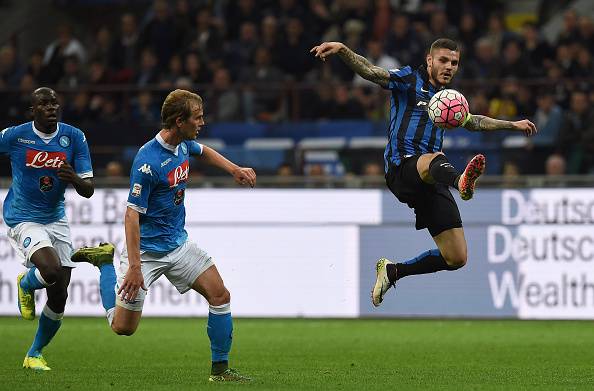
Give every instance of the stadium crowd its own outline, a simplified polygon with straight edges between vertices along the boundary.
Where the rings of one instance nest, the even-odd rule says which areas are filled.
[[[445,2],[376,0],[298,0],[176,1],[156,0],[122,8],[112,24],[89,25],[75,22],[56,26],[55,39],[47,46],[25,54],[13,40],[0,48],[0,93],[4,103],[0,108],[1,125],[20,123],[27,117],[30,91],[41,85],[54,86],[64,96],[63,117],[65,121],[83,128],[88,124],[137,124],[155,127],[159,125],[159,102],[173,88],[194,89],[205,97],[205,111],[209,122],[241,121],[270,122],[349,119],[386,120],[387,114],[385,92],[355,75],[339,61],[317,62],[309,52],[312,46],[324,40],[340,40],[375,64],[387,68],[422,64],[425,49],[436,37],[449,37],[462,43],[462,62],[454,86],[467,96],[472,112],[505,119],[532,118],[540,132],[529,144],[515,145],[506,156],[502,174],[543,173],[546,167],[556,167],[551,173],[594,173],[594,113],[588,108],[594,101],[593,84],[594,24],[591,18],[569,9],[555,10],[565,2],[542,1],[536,20],[522,23],[515,29],[508,28],[502,2],[449,1]],[[542,37],[541,27],[554,12],[564,12],[561,33],[552,42]],[[99,137],[112,140],[118,129]]]

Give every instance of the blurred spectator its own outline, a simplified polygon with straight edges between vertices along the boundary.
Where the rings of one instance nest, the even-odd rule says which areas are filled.
[[[499,77],[500,73],[500,64],[499,59],[496,54],[495,46],[491,40],[484,38],[480,38],[475,45],[475,51],[476,57],[469,60],[469,65],[464,66],[464,76],[469,78],[480,79],[491,79]]]
[[[545,174],[548,176],[558,176],[566,174],[566,162],[564,157],[558,154],[552,154],[546,159],[545,166]]]
[[[39,84],[45,81],[42,79],[43,63],[43,51],[38,49],[33,52],[29,58],[28,64],[27,66],[26,73],[32,76]]]
[[[63,116],[65,121],[76,126],[80,126],[87,121],[94,119],[94,114],[89,107],[90,99],[88,92],[82,91],[77,92],[73,99],[69,99],[67,103],[63,108]]]
[[[532,71],[534,76],[544,76],[545,69],[549,67],[553,57],[553,52],[548,43],[539,36],[539,33],[535,24],[528,22],[523,25],[522,31],[522,35],[524,47],[523,51],[529,63],[530,68]]]
[[[3,103],[0,107],[0,120],[2,124],[2,129],[6,126],[12,126],[16,123],[21,123],[25,120],[28,120],[31,116],[30,105],[31,107],[31,99],[30,94],[37,86],[35,79],[29,74],[24,74],[20,81],[19,90],[17,93],[7,94],[4,95]]]
[[[278,0],[275,5],[273,11],[279,21],[279,23],[285,25],[289,23],[290,19],[297,19],[304,20],[305,13],[303,8],[301,2],[296,0]]]
[[[400,65],[397,60],[390,56],[384,53],[383,46],[381,42],[376,40],[370,40],[367,44],[367,48],[365,56],[371,63],[384,69],[392,69],[400,67]],[[360,75],[356,74],[353,80],[354,85],[367,86],[376,86],[376,84],[364,79]]]
[[[508,79],[503,81],[503,84],[501,88],[501,95],[491,99],[489,105],[489,116],[495,118],[513,120],[516,118],[518,111],[516,104],[516,98],[518,91],[518,82],[514,79]]]
[[[106,66],[104,62],[100,60],[94,60],[90,62],[88,69],[89,70],[88,79],[88,84],[92,86],[97,86],[107,84],[111,81],[107,72]]]
[[[147,48],[142,51],[140,59],[140,67],[135,77],[135,85],[142,87],[147,86],[158,82],[160,75],[159,70],[157,64],[157,59],[152,49]]]
[[[516,187],[518,182],[519,177],[521,174],[520,170],[518,166],[515,162],[507,160],[509,161],[504,161],[502,168],[502,174],[503,180],[502,187]]]
[[[557,143],[558,149],[566,158],[568,162],[568,172],[571,174],[585,173],[587,160],[584,155],[589,148],[589,145],[584,145],[587,141],[585,135],[592,134],[594,125],[594,112],[588,109],[590,108],[587,93],[582,91],[574,91],[571,95],[571,103],[569,111],[566,113],[559,138]]]
[[[10,45],[5,45],[0,48],[0,87],[4,86],[11,87],[17,87],[19,84],[23,74],[23,69],[16,55],[16,51],[14,47]]]
[[[426,42],[430,45],[436,39],[445,37],[450,39],[457,40],[458,38],[458,34],[457,29],[453,26],[449,24],[448,18],[446,13],[444,9],[440,9],[436,11],[431,13],[429,23],[429,28],[430,38],[428,42]]]
[[[82,65],[86,60],[86,51],[85,49],[79,40],[72,36],[72,32],[69,25],[62,25],[58,27],[58,39],[54,41],[46,48],[43,60],[44,67],[43,71],[44,77],[44,82],[55,83],[62,77],[65,59],[70,56],[75,56]]]
[[[236,74],[239,73],[244,67],[249,66],[253,58],[255,50],[259,44],[259,40],[256,23],[246,22],[241,25],[239,40],[231,43],[228,52],[229,50],[228,62]]]
[[[362,175],[367,176],[383,176],[384,174],[384,170],[382,166],[375,162],[368,162],[363,165]]]
[[[583,78],[581,79],[591,78],[594,74],[594,67],[592,61],[592,55],[586,47],[580,45],[578,49],[577,54],[575,60],[572,64],[568,72],[569,76],[575,78]]]
[[[130,13],[124,13],[120,19],[120,30],[113,42],[110,58],[110,65],[117,73],[117,79],[122,82],[126,82],[130,81],[137,63],[139,55],[138,45],[139,33],[135,16]]]
[[[459,36],[458,40],[462,43],[463,48],[462,51],[464,58],[469,59],[474,57],[474,43],[478,40],[479,36],[479,29],[477,25],[475,16],[470,12],[466,12],[462,14],[459,29]]]
[[[207,83],[211,81],[211,76],[209,71],[203,63],[197,52],[191,52],[186,55],[184,63],[184,67],[185,75],[194,83],[198,84]]]
[[[346,86],[341,84],[335,88],[334,95],[334,103],[330,114],[330,118],[338,120],[345,119],[359,119],[364,118],[364,111],[360,104],[350,96],[349,92]]]
[[[85,83],[82,72],[80,68],[79,59],[75,56],[68,56],[64,61],[63,65],[64,69],[62,73],[63,76],[57,82],[58,86],[68,88],[75,88],[79,87]]]
[[[563,113],[561,108],[556,103],[553,96],[550,91],[545,90],[538,92],[537,99],[537,109],[534,115],[534,122],[539,132],[531,139],[534,145],[538,147],[549,148],[553,148],[558,137],[563,121]]]
[[[590,53],[594,53],[594,24],[591,17],[587,15],[584,15],[579,17],[579,40],[582,45],[588,49]]]
[[[307,73],[313,66],[314,57],[308,52],[313,45],[304,33],[302,21],[296,18],[290,18],[287,23],[285,29],[286,36],[279,48],[279,64],[282,69],[296,80],[300,81],[305,73]]]
[[[238,91],[232,87],[230,74],[228,70],[224,68],[220,68],[215,72],[212,87],[207,94],[206,104],[209,106],[207,109],[210,118],[208,122],[215,121],[236,121],[240,119],[240,99]]]
[[[522,55],[522,51],[519,43],[515,40],[509,40],[503,47],[500,77],[507,78],[505,77],[525,78],[531,76],[532,69],[526,58]]]
[[[125,171],[122,164],[118,161],[111,161],[106,164],[105,171],[105,177],[110,178],[123,178],[126,176]]]
[[[373,39],[378,40],[384,42],[390,29],[392,17],[392,8],[390,4],[390,0],[375,0],[374,13],[372,27],[373,25],[373,33],[372,35]]]
[[[270,54],[271,58],[271,63],[278,67],[278,61],[280,45],[280,34],[278,30],[278,22],[275,16],[271,15],[267,15],[261,22],[260,27],[260,39],[261,45],[267,48]]]
[[[207,61],[214,58],[219,58],[222,56],[223,44],[222,37],[218,29],[213,23],[213,19],[210,10],[207,8],[201,8],[196,15],[196,24],[190,33],[191,41],[189,42],[188,49],[198,52],[202,58]]]
[[[100,107],[99,114],[96,121],[99,123],[104,124],[121,126],[121,125],[124,120],[122,117],[122,114],[114,99],[106,95],[101,101]]]
[[[280,120],[283,115],[283,102],[281,82],[284,80],[282,72],[271,64],[270,51],[265,47],[260,47],[255,50],[254,66],[243,70],[240,78],[241,82],[246,84],[243,93],[243,99],[245,111],[245,116],[247,120],[274,121]]]
[[[103,25],[97,30],[93,44],[89,52],[89,58],[102,63],[107,66],[109,66],[110,58],[112,51],[113,44],[111,32],[108,26]]]
[[[152,49],[156,58],[157,66],[161,69],[165,69],[171,56],[180,50],[184,42],[184,38],[188,32],[183,30],[183,25],[177,25],[170,9],[168,2],[165,0],[155,0],[153,4],[153,14],[144,28],[139,38],[140,46],[144,49],[148,48]]]
[[[287,163],[283,163],[278,167],[277,172],[277,176],[284,177],[292,177],[294,174],[294,172],[291,164]]]
[[[563,17],[563,24],[562,29],[559,35],[557,43],[561,45],[571,44],[579,39],[578,24],[578,20],[577,16],[576,11],[572,9],[565,10]]]
[[[505,23],[502,15],[498,12],[494,12],[488,17],[487,26],[487,31],[484,37],[491,42],[493,46],[494,51],[497,56],[501,54],[501,50],[505,44],[509,39],[513,38],[513,34],[507,31],[505,27]]]
[[[184,76],[182,60],[180,55],[176,55],[172,56],[169,62],[168,69],[160,78],[159,84],[161,87],[168,88],[175,86],[179,79]]]
[[[256,7],[256,0],[238,0],[236,1],[228,2],[227,6],[225,22],[227,34],[227,39],[233,41],[238,39],[240,26],[245,22],[251,22],[257,24],[262,19],[260,13],[259,7]]]
[[[140,124],[154,126],[159,123],[160,119],[160,112],[159,107],[155,104],[152,96],[150,92],[146,91],[139,93],[132,106],[131,117],[133,121]]]

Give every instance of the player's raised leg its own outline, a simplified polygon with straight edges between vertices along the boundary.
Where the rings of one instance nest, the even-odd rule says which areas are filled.
[[[230,304],[230,294],[224,285],[223,281],[215,265],[212,265],[198,277],[191,287],[206,298],[209,304],[209,313],[207,329],[208,334],[211,344],[212,366],[209,381],[223,382],[228,381],[242,382],[252,380],[242,375],[228,366],[228,358],[232,343],[233,324],[232,320]]]
[[[35,265],[44,282],[51,281],[46,287],[48,299],[46,304],[43,309],[39,319],[38,329],[32,344],[27,353],[22,366],[29,369],[46,371],[50,369],[42,354],[42,349],[49,344],[61,326],[65,306],[67,297],[67,288],[70,281],[71,268],[61,266],[58,256],[52,247],[44,247],[34,252],[30,260]],[[20,289],[24,284],[27,289],[29,284],[35,284],[33,276],[38,277],[34,274],[31,275],[27,274],[26,279],[21,279]]]
[[[384,258],[380,259],[377,263],[376,268],[376,281],[372,293],[372,302],[375,307],[380,305],[386,292],[400,279],[411,275],[426,274],[446,270],[450,271],[459,269],[465,265],[467,261],[467,246],[462,228],[454,228],[443,231],[432,238],[439,248],[426,251],[416,257],[400,263],[394,263]]]

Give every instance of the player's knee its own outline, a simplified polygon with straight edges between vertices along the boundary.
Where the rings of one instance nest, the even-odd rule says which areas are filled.
[[[456,253],[448,255],[449,256],[444,256],[444,258],[449,267],[453,270],[461,268],[467,263],[467,255],[466,251],[461,251]]]
[[[209,304],[213,306],[217,306],[225,304],[230,303],[230,292],[225,288],[219,292],[217,292],[209,297],[208,300]]]
[[[57,264],[53,265],[52,263],[52,265],[48,265],[43,268],[40,272],[43,278],[48,284],[52,284],[57,283],[61,275],[62,268],[61,265]]]

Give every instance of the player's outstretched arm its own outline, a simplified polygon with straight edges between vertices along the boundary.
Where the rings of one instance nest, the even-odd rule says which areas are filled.
[[[526,119],[518,121],[510,121],[495,119],[482,115],[474,115],[468,114],[468,118],[462,126],[468,130],[473,131],[482,131],[505,130],[515,130],[523,132],[527,136],[531,136],[537,133],[536,125],[530,121]]]
[[[241,185],[248,185],[253,188],[256,184],[256,176],[255,171],[251,168],[241,167],[230,161],[213,149],[207,146],[203,146],[203,151],[201,155],[196,156],[208,164],[222,169],[232,175],[237,183]]]
[[[334,54],[338,54],[342,61],[350,67],[355,72],[365,79],[385,87],[387,86],[390,80],[390,75],[388,71],[372,64],[364,57],[355,53],[341,42],[325,42],[312,48],[310,52],[323,61],[328,57]]]
[[[72,167],[68,162],[63,162],[63,163],[58,170],[57,174],[60,180],[67,182],[72,184],[78,194],[86,198],[90,198],[94,192],[94,185],[91,178],[86,178],[84,179],[79,177]]]

